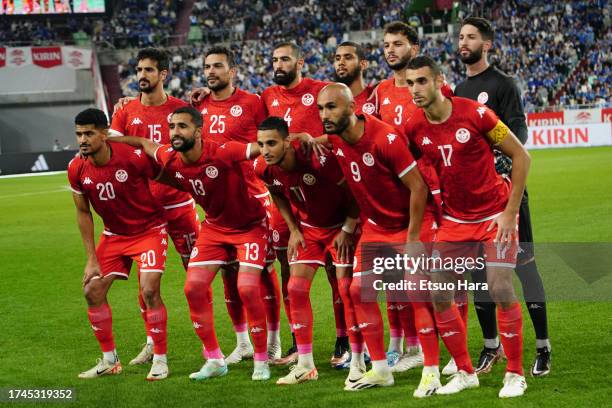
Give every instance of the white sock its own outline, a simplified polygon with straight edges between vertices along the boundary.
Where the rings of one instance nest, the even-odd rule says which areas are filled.
[[[364,354],[363,352],[359,353],[352,352],[351,355],[351,359],[350,366],[352,367],[365,368]]]
[[[237,345],[238,344],[251,344],[247,331],[244,331],[240,332],[236,332]]]
[[[551,349],[550,339],[536,339],[536,348],[546,348],[550,351]]]
[[[151,336],[147,336],[146,344],[148,345],[152,345],[154,344],[153,340]]]
[[[299,354],[298,357],[298,365],[304,368],[311,369],[315,368],[314,364],[313,355],[312,353],[307,353],[303,354]]]
[[[118,361],[119,361],[118,355],[117,354],[116,349],[111,350],[113,351],[107,352],[103,352],[103,359],[107,361],[107,362],[114,363]]]
[[[280,342],[280,330],[268,330],[267,335],[267,344],[279,344]]]
[[[166,354],[154,354],[153,357],[153,362],[158,361],[167,364],[167,358]]]
[[[254,369],[261,368],[268,366],[268,362],[266,361],[254,361]]]
[[[484,346],[491,349],[495,349],[499,347],[499,337],[497,337],[493,339],[484,339]]]
[[[385,360],[378,360],[376,361],[372,360],[372,367],[373,371],[382,376],[388,376],[390,373],[390,369],[388,365],[386,358]]]
[[[390,337],[388,349],[388,352],[392,352],[394,351],[399,353],[400,354],[404,353],[403,352],[403,337]]]
[[[439,379],[440,375],[439,368],[438,366],[424,366],[422,372],[423,375],[431,373],[436,375]]]

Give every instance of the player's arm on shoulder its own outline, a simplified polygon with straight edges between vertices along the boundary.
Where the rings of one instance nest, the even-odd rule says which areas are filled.
[[[300,144],[303,151],[306,155],[310,155],[313,151],[317,158],[328,153],[329,153],[331,146],[327,134],[322,135],[316,138],[312,137],[309,133],[303,132],[297,133],[289,133],[289,141],[298,141]]]
[[[116,114],[120,111],[130,102],[138,98],[131,96],[126,96],[121,98],[117,101],[113,107],[113,113],[112,115],[114,118]]]
[[[87,262],[84,270],[83,285],[84,286],[93,278],[97,276],[101,276],[101,270],[96,256],[94,234],[94,228],[93,217],[90,208],[89,202],[87,198],[84,194],[80,194],[73,191],[72,193],[77,213],[77,221],[87,258]]]
[[[127,144],[131,146],[139,148],[143,150],[147,156],[151,157],[155,159],[155,153],[159,147],[163,145],[151,141],[145,138],[133,136],[118,136],[113,138],[114,141],[116,141]]]
[[[175,188],[182,191],[187,191],[188,193],[188,190],[184,188],[184,186],[177,182],[175,178],[166,171],[162,169],[154,180],[158,182]]]
[[[234,141],[230,141],[221,145],[216,151],[216,155],[221,158],[231,162],[237,162],[255,159],[260,153],[259,146],[255,143],[245,143]]]

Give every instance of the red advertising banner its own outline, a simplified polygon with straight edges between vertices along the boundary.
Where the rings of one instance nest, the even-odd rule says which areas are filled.
[[[0,47],[0,67],[4,67],[6,64],[6,48],[4,47]]]
[[[605,108],[601,109],[601,121],[604,122],[612,122],[612,108]]]
[[[527,113],[527,120],[528,126],[543,126],[560,125],[564,124],[564,111],[558,112],[547,112]]]
[[[62,56],[61,47],[32,47],[32,60],[34,64],[44,68],[51,68],[62,64]]]

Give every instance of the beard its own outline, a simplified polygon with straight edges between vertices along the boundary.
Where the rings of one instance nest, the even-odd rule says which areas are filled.
[[[176,136],[172,138],[172,142],[176,139],[180,139],[182,142],[181,146],[175,147],[174,143],[172,143],[172,147],[175,151],[182,152],[186,152],[192,149],[195,144],[195,134],[190,138],[188,139],[181,136]]]
[[[470,51],[466,56],[462,56],[460,52],[459,56],[461,60],[464,64],[469,65],[473,64],[477,62],[481,59],[483,51],[483,47],[482,46],[474,51]]]
[[[347,72],[343,77],[338,76],[338,74],[334,72],[334,78],[335,82],[343,83],[344,84],[348,86],[350,86],[361,74],[361,70],[359,66],[357,66],[352,72],[348,71]]]
[[[339,135],[347,129],[350,123],[350,115],[347,114],[338,119],[338,121],[334,123],[334,122],[327,120],[323,121],[324,129],[326,133]],[[325,125],[332,125],[333,129],[329,130]]]
[[[297,63],[293,69],[285,73],[284,71],[280,70],[276,70],[274,73],[273,81],[277,84],[282,86],[286,86],[290,84],[294,81],[297,76]]]
[[[390,69],[394,71],[398,71],[404,69],[408,64],[412,58],[412,56],[408,52],[404,57],[400,58],[401,59],[397,62],[391,65],[388,61],[387,63]]]
[[[208,88],[213,91],[219,91],[224,89],[228,87],[229,85],[229,81],[224,81],[217,77],[216,80],[217,81],[215,85],[212,85],[208,84]]]
[[[142,80],[137,84],[139,84],[139,88],[140,92],[145,93],[149,93],[153,92],[155,88],[156,88],[159,81],[154,83],[154,84],[147,80]],[[143,86],[142,84],[143,81],[147,84]]]

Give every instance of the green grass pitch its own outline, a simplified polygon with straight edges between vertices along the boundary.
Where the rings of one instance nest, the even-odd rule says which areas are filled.
[[[320,376],[319,381],[298,386],[280,388],[273,381],[287,372],[287,368],[272,368],[272,379],[264,384],[250,381],[252,361],[231,366],[228,376],[201,383],[191,383],[186,376],[201,367],[200,344],[191,326],[182,286],[185,277],[176,253],[170,253],[162,290],[169,314],[169,362],[172,375],[165,381],[151,384],[144,380],[149,367],[133,367],[126,364],[140,349],[145,337],[137,301],[136,278],[114,284],[109,297],[113,311],[115,338],[124,367],[123,375],[90,380],[78,380],[77,373],[92,366],[101,354],[87,322],[86,305],[80,288],[85,257],[75,220],[75,213],[65,174],[37,177],[0,179],[0,387],[22,388],[43,387],[75,387],[77,399],[73,406],[160,406],[245,406],[258,407],[292,406],[425,406],[438,407],[456,404],[475,406],[539,407],[550,406],[606,406],[609,398],[612,298],[607,291],[607,301],[583,302],[555,300],[549,304],[550,333],[553,346],[553,370],[549,376],[539,379],[527,378],[529,387],[524,398],[501,402],[497,397],[503,374],[502,365],[497,365],[492,373],[481,377],[481,388],[448,397],[433,397],[420,402],[411,397],[420,377],[420,370],[412,370],[395,376],[396,386],[353,394],[341,390],[346,372],[331,369],[328,363],[335,337],[330,291],[324,273],[317,274],[312,290],[315,321],[314,350]],[[612,242],[612,148],[532,151],[533,163],[529,181],[530,203],[537,242]],[[224,303],[221,281],[220,277],[214,282],[216,326],[222,350],[228,354],[233,348],[235,341]],[[481,346],[480,331],[472,308],[470,308],[469,343],[472,358],[476,358]],[[529,368],[535,352],[532,325],[525,310],[525,369]],[[556,284],[555,272],[540,261],[546,287]],[[283,315],[282,338],[286,348],[291,337]],[[594,285],[611,284],[610,270]],[[442,345],[441,366],[449,357]]]

